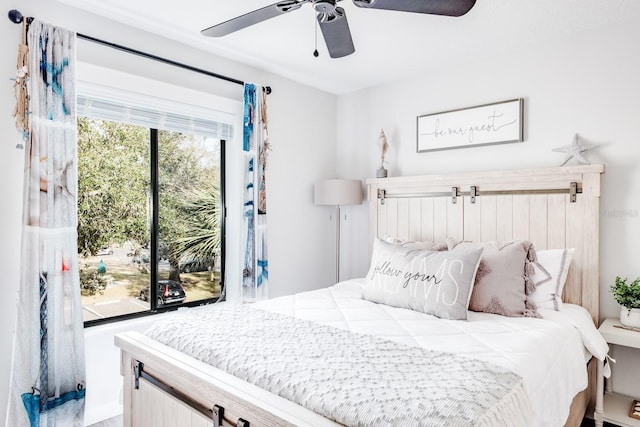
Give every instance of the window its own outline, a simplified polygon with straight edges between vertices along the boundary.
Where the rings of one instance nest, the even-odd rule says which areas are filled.
[[[99,93],[87,87],[78,95],[78,244],[83,313],[86,326],[153,312],[216,301],[224,294],[224,173],[225,139],[231,136],[232,127],[224,122],[199,118],[191,113],[184,113],[185,105],[162,105],[167,111],[157,111],[145,106],[145,100],[132,103],[130,94],[125,96],[101,87]]]

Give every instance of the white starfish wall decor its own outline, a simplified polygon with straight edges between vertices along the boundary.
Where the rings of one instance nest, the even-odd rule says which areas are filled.
[[[592,149],[599,147],[601,145],[594,145],[580,142],[578,134],[575,134],[572,144],[565,146],[553,149],[552,151],[556,152],[560,152],[567,153],[567,157],[561,166],[565,166],[572,158],[576,158],[581,164],[590,164],[590,162],[581,154]]]

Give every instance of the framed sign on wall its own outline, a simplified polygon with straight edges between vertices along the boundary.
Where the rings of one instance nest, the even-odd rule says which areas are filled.
[[[453,149],[485,145],[518,142],[523,142],[523,98],[511,100],[454,110],[424,115],[417,117],[417,152],[423,152]]]

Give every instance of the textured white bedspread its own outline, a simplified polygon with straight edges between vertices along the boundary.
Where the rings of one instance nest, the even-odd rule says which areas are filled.
[[[352,280],[324,289],[276,298],[254,304],[259,308],[359,333],[373,335],[408,345],[461,355],[490,362],[514,372],[522,377],[534,412],[534,427],[562,426],[567,418],[572,398],[587,386],[587,375],[585,365],[586,350],[582,339],[598,331],[579,331],[574,325],[581,323],[573,318],[583,316],[579,309],[554,312],[546,319],[514,318],[482,313],[470,312],[468,321],[443,320],[419,312],[372,303],[362,299],[363,280]],[[606,352],[606,347],[594,353]]]
[[[359,334],[245,305],[241,306],[224,305],[207,310],[191,311],[154,324],[146,333],[151,338],[321,415],[342,425],[357,427],[381,426],[434,427],[493,427],[503,425],[526,427],[529,423],[531,412],[522,377],[497,365],[453,354],[404,345],[367,334]]]

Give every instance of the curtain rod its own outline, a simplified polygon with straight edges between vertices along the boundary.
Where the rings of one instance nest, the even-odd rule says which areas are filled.
[[[106,46],[132,54],[171,65],[191,71],[237,84],[244,85],[244,81],[185,64],[155,55],[114,43],[76,32],[78,38]],[[8,12],[8,17],[10,21],[16,24],[21,24],[26,18],[27,26],[30,25],[34,18],[32,17],[24,17],[20,11],[14,9]],[[267,86],[262,89],[268,94],[271,94],[271,87]]]

